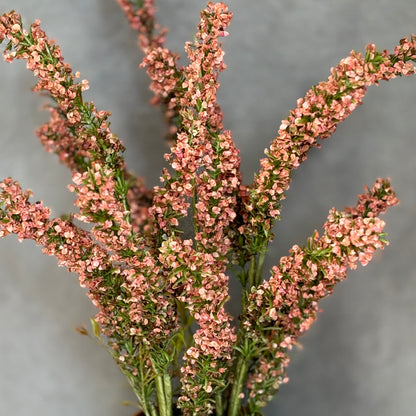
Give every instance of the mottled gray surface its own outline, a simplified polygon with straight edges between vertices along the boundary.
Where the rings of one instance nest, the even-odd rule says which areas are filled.
[[[265,411],[266,415],[353,416],[406,416],[414,414],[416,358],[416,317],[414,249],[416,242],[416,188],[414,183],[416,148],[414,123],[416,83],[415,78],[394,80],[370,90],[363,106],[358,109],[319,150],[311,152],[310,158],[296,174],[284,205],[283,216],[267,265],[271,268],[293,243],[301,243],[323,223],[330,207],[353,204],[364,184],[372,184],[378,176],[390,176],[402,203],[385,217],[391,245],[366,268],[361,267],[322,304],[323,312],[314,326],[302,339],[303,349],[293,351],[289,375],[291,379]],[[244,178],[248,182],[258,167],[258,160],[277,130],[280,122],[310,86],[326,78],[334,65],[352,49],[363,50],[367,43],[374,42],[382,49],[392,49],[403,36],[416,31],[416,11],[413,0],[352,0],[348,1],[316,0],[231,0],[229,4],[235,15],[225,46],[228,69],[221,77],[220,101],[225,111],[225,125],[232,130],[242,156]],[[125,400],[134,400],[127,384],[106,352],[74,331],[74,327],[87,323],[94,310],[78,285],[76,277],[57,267],[54,258],[45,258],[32,242],[18,243],[13,236],[0,241],[0,415],[129,416],[133,410],[120,404]],[[128,163],[152,185],[157,184],[165,150],[162,119],[157,109],[150,107],[146,73],[137,69],[140,60],[135,37],[114,0],[0,0],[0,12],[14,8],[23,14],[26,23],[40,17],[48,34],[59,41],[66,59],[90,81],[89,97],[102,109],[113,110],[112,128],[126,142]],[[41,110],[44,100],[28,90],[35,81],[22,62],[0,64],[1,124],[0,177],[12,176],[52,208],[55,216],[68,211],[74,198],[66,189],[71,174],[53,156],[45,153],[32,132],[48,117]],[[159,0],[160,20],[171,27],[168,45],[182,53],[184,41],[192,39],[199,12],[206,2],[191,0]]]

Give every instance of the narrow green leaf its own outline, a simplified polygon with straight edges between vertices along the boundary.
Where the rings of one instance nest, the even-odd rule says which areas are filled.
[[[97,322],[92,318],[90,318],[91,324],[93,329],[93,333],[95,337],[99,340],[100,344],[102,342],[101,337],[100,328]]]

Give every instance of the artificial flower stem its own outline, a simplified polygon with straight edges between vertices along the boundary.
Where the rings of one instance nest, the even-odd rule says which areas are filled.
[[[139,391],[135,388],[134,387],[132,383],[131,385],[132,387],[137,396],[138,396],[141,407],[146,416],[153,416],[153,412],[149,411],[149,404],[147,399],[146,401],[146,397],[145,395],[143,386],[140,386],[143,388],[139,389],[142,391]]]
[[[132,381],[124,371],[122,371],[124,375],[128,378],[129,383],[133,391],[137,397],[141,408],[145,416],[152,416],[152,412],[149,412],[148,405],[147,401],[145,400],[145,396],[143,392],[143,388],[139,389],[137,389]]]
[[[238,352],[235,370],[234,382],[232,387],[228,410],[228,416],[237,416],[241,405],[241,395],[247,375],[249,364],[248,358],[243,349]],[[242,295],[242,300],[243,314],[244,312],[248,297],[252,287],[258,285],[261,277],[265,256],[265,252],[262,250],[257,262],[256,254],[252,256],[250,262],[246,282],[247,282],[246,289]]]
[[[134,381],[132,380],[131,385],[136,394],[139,399],[141,405],[146,416],[155,416],[156,409],[154,407],[148,400],[148,395],[146,395],[145,387],[145,383],[139,383],[139,388],[136,388]],[[143,348],[143,344],[139,344],[139,348],[138,350],[140,359],[139,360],[139,368],[140,380],[145,380],[145,360]],[[130,378],[128,377],[128,378],[130,382]],[[150,411],[148,410],[150,406]]]
[[[238,416],[240,410],[241,404],[241,394],[244,386],[244,382],[247,375],[249,363],[245,356],[242,352],[238,352],[238,356],[235,369],[234,382],[232,387],[228,410],[228,416]]]
[[[223,414],[223,407],[222,392],[218,392],[215,397],[216,405],[216,416],[222,416]]]
[[[163,378],[164,390],[167,407],[167,411],[166,415],[168,416],[172,416],[172,405],[173,407],[172,393],[171,378],[169,373],[165,372],[164,374],[163,372]]]
[[[162,416],[170,416],[171,414],[171,410],[170,413],[169,414],[168,404],[166,400],[165,388],[164,384],[163,375],[161,374],[157,374],[155,379],[156,389],[157,401],[159,409],[159,415]],[[171,409],[171,405],[170,408]]]
[[[256,259],[256,255],[252,255],[249,265],[248,276],[247,280],[246,293],[250,293],[252,287],[255,286],[256,268],[256,263],[257,263]],[[245,294],[242,295],[245,296]]]
[[[197,210],[196,205],[198,196],[197,192],[197,188],[195,185],[195,183],[193,183],[193,187],[192,208],[192,217],[193,225],[194,235],[197,235],[198,231],[199,231],[197,221]]]
[[[144,383],[139,383],[138,386],[134,379],[128,371],[121,366],[119,366],[120,370],[126,377],[132,389],[138,400],[140,406],[145,416],[154,416],[153,413],[149,411],[149,403],[146,397],[145,391],[145,387]],[[139,367],[140,377],[141,380],[144,380],[143,361],[140,361]],[[101,339],[98,341],[101,342]]]
[[[256,286],[260,285],[262,276],[262,271],[264,263],[266,252],[265,250],[262,250],[259,255],[259,256],[256,267],[255,282],[255,286]]]

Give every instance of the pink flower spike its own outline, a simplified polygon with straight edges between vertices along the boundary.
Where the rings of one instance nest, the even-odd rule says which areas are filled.
[[[268,342],[268,351],[257,362],[247,382],[250,398],[258,403],[263,403],[286,381],[285,370],[290,360],[287,353],[300,335],[307,330],[315,319],[318,311],[318,301],[332,292],[335,284],[345,279],[347,268],[355,269],[359,261],[363,266],[369,263],[376,248],[383,249],[386,244],[383,232],[384,223],[378,216],[390,206],[395,206],[398,202],[388,180],[378,179],[371,189],[366,188],[366,193],[359,195],[357,206],[348,207],[342,212],[332,209],[324,226],[325,233],[320,238],[317,232],[309,239],[307,246],[303,248],[296,246],[292,247],[290,255],[281,259],[280,265],[273,268],[271,278],[253,290],[249,296],[246,316],[243,318],[245,334],[248,339],[257,340],[260,349],[264,342]],[[275,380],[274,384],[269,382]]]

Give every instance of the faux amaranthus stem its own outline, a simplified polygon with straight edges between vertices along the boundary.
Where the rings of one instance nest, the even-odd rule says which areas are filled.
[[[273,239],[272,228],[275,222],[280,219],[281,202],[285,197],[285,193],[289,188],[291,180],[291,172],[306,160],[309,150],[313,147],[321,147],[318,138],[326,139],[334,133],[339,123],[345,120],[363,101],[368,86],[377,85],[382,80],[387,81],[400,76],[409,76],[415,74],[416,48],[416,38],[412,35],[410,39],[404,37],[391,55],[387,50],[379,53],[374,44],[367,45],[365,55],[353,51],[335,67],[331,69],[331,76],[308,91],[304,98],[299,98],[295,109],[291,110],[288,118],[282,121],[277,137],[272,141],[270,148],[265,150],[266,156],[260,162],[261,168],[249,190],[249,200],[246,205],[244,236],[248,252],[254,252],[266,242]]]
[[[159,29],[155,23],[154,14],[155,7],[152,0],[144,0],[140,2],[132,0],[117,0],[127,17],[131,27],[138,32],[138,43],[145,56],[141,66],[146,66],[149,75],[152,81],[150,87],[155,94],[153,99],[152,104],[161,106],[165,115],[165,119],[169,128],[167,136],[168,141],[172,144],[176,142],[176,135],[180,126],[179,121],[181,117],[179,113],[180,109],[178,102],[183,92],[181,71],[177,67],[176,62],[179,57],[164,46],[164,38],[166,33],[166,29]]]
[[[246,311],[246,316],[242,318],[243,337],[252,340],[255,349],[259,348],[253,368],[248,380],[249,402],[251,409],[259,409],[269,400],[282,382],[287,381],[284,370],[289,361],[287,353],[300,334],[307,330],[316,317],[318,301],[332,292],[335,284],[345,279],[347,268],[356,269],[358,261],[364,266],[370,261],[375,250],[383,248],[386,243],[383,231],[384,223],[379,217],[388,207],[396,205],[398,201],[388,181],[379,179],[371,189],[366,189],[366,193],[359,195],[357,207],[348,207],[342,212],[332,209],[324,226],[325,232],[320,238],[317,232],[310,238],[306,247],[293,246],[290,256],[281,258],[281,264],[273,268],[272,277],[256,288],[252,288]]]
[[[227,416],[238,416],[240,412],[241,406],[241,402],[244,386],[246,381],[249,364],[249,358],[246,352],[242,351],[239,351],[237,356],[235,368],[234,378],[230,396]]]
[[[238,416],[241,406],[241,400],[244,395],[243,391],[245,386],[246,381],[251,358],[251,351],[250,343],[245,337],[241,337],[241,332],[242,328],[240,326],[239,336],[235,347],[237,351],[235,361],[234,378],[229,401],[228,413],[227,416]],[[257,287],[260,283],[265,256],[265,252],[261,251],[259,257],[253,255],[249,263],[246,281],[244,284],[245,289],[242,294],[242,310],[244,314],[246,312],[247,302],[251,289]]]
[[[165,30],[155,31],[153,0],[134,1],[119,0],[133,26],[138,30],[140,43],[145,55],[142,65],[147,68],[157,100],[166,107],[175,139],[166,158],[172,169],[162,171],[162,186],[149,191],[125,170],[122,144],[109,129],[109,113],[98,111],[92,103],[85,103],[82,94],[87,82],[76,83],[69,65],[64,62],[59,47],[47,38],[37,22],[26,32],[17,13],[9,13],[0,18],[0,41],[7,40],[5,60],[24,59],[39,80],[35,89],[47,92],[55,102],[50,121],[40,129],[39,136],[47,149],[56,151],[63,162],[74,171],[71,189],[77,194],[75,219],[93,224],[91,231],[85,231],[69,220],[50,218],[50,210],[40,202],[29,203],[31,192],[22,190],[18,183],[9,178],[0,183],[0,238],[13,232],[20,239],[31,239],[43,247],[44,253],[56,256],[61,265],[78,274],[80,282],[99,311],[94,322],[107,338],[112,354],[135,391],[146,416],[173,416],[173,401],[185,416],[225,415],[257,414],[286,379],[285,370],[289,360],[287,352],[315,318],[318,301],[332,291],[335,284],[345,278],[347,267],[354,268],[358,262],[366,264],[376,249],[384,247],[383,223],[377,215],[398,202],[387,180],[381,180],[359,197],[358,206],[343,211],[331,210],[322,237],[315,233],[304,247],[295,246],[272,270],[270,278],[264,281],[262,271],[272,227],[280,217],[280,203],[290,183],[290,173],[305,160],[310,148],[318,145],[317,138],[328,138],[336,128],[362,101],[368,86],[403,75],[415,74],[416,38],[403,39],[392,54],[378,52],[373,44],[367,47],[365,56],[353,53],[332,70],[329,78],[311,89],[281,124],[278,135],[269,148],[252,185],[248,187],[241,185],[240,159],[230,131],[222,129],[222,112],[216,100],[219,73],[226,68],[220,39],[225,35],[232,16],[225,4],[210,2],[202,12],[195,41],[186,45],[189,64],[181,69],[176,66],[177,55],[163,47]],[[240,268],[243,287],[241,318],[237,336],[224,305],[229,299],[227,269],[237,264]],[[181,235],[181,221],[191,208],[194,234],[185,240]],[[176,376],[181,385],[179,393],[172,393],[172,380]],[[178,357],[183,354],[184,359],[179,373]]]
[[[49,223],[47,232],[51,241],[40,239],[41,235],[24,234],[47,247],[47,253],[58,255],[63,246],[69,256],[74,256],[71,261],[61,262],[80,274],[81,285],[91,288],[90,296],[96,306],[102,306],[96,319],[110,340],[110,344],[118,347],[116,357],[123,369],[133,373],[131,379],[133,384],[138,385],[145,382],[137,371],[136,345],[142,342],[141,337],[147,338],[146,332],[155,330],[154,324],[156,320],[163,325],[159,315],[166,295],[154,292],[160,285],[150,277],[158,279],[155,261],[143,247],[141,238],[134,233],[127,201],[128,185],[124,178],[122,151],[123,146],[108,128],[108,113],[99,113],[92,104],[83,102],[82,93],[85,83],[77,84],[73,82],[72,70],[63,60],[59,47],[47,38],[37,22],[32,25],[29,32],[23,30],[20,16],[13,12],[0,18],[0,40],[8,39],[5,56],[8,61],[18,58],[26,59],[28,67],[40,78],[35,89],[46,90],[57,103],[60,113],[66,116],[65,127],[69,123],[73,132],[73,142],[64,148],[73,149],[74,162],[79,168],[75,174],[73,190],[80,193],[76,204],[81,208],[80,221],[96,223],[83,248],[73,237],[78,232],[72,224],[56,220]],[[16,198],[19,193],[17,186],[5,181],[5,195],[9,192]],[[165,344],[154,331],[152,338],[156,342],[155,349],[163,350]],[[153,310],[145,318],[144,309],[152,308],[156,298],[159,310],[157,319]],[[79,149],[86,165],[79,167],[76,162]],[[175,322],[174,308],[168,308],[170,317],[163,322]],[[130,324],[122,328],[117,324],[121,318],[130,320]],[[59,251],[50,243],[60,241]],[[144,297],[149,299],[144,304],[136,303]],[[147,287],[152,291],[146,293],[141,290]],[[29,205],[18,203],[19,209]],[[93,239],[103,245],[94,246]],[[77,239],[87,238],[82,233]],[[158,329],[160,335],[168,333]],[[88,267],[88,274],[82,267]],[[143,324],[149,328],[144,330]]]
[[[172,406],[173,408],[170,380],[170,375],[166,373],[161,374],[156,374],[156,381],[157,401],[158,403],[160,416],[172,416]]]

